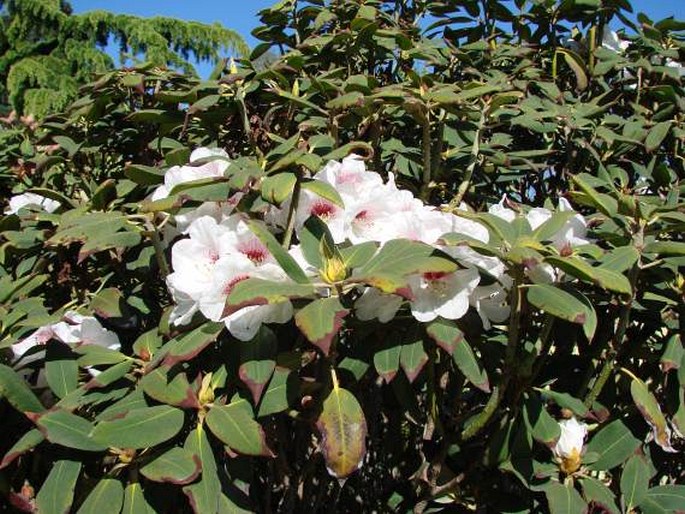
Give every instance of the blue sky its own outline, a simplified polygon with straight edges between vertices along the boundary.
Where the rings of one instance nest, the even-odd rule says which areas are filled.
[[[249,32],[258,25],[257,11],[275,4],[277,0],[69,0],[76,13],[99,9],[142,16],[153,16],[158,15],[198,21],[208,23],[217,22],[240,33],[251,47],[258,43]],[[685,20],[685,0],[632,0],[634,13],[645,12],[650,18],[657,20],[674,15],[676,19]],[[206,75],[210,67],[201,65],[197,67],[201,75]]]

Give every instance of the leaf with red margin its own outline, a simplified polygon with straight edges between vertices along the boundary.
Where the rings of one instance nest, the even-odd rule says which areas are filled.
[[[342,327],[342,320],[349,314],[349,310],[343,307],[338,297],[330,297],[313,301],[303,308],[298,311],[295,316],[295,322],[297,326],[311,343],[320,349],[325,355],[329,354],[331,343],[334,336],[339,332]]]
[[[476,356],[468,342],[464,339],[454,348],[453,358],[458,368],[473,385],[485,392],[490,392],[489,380],[486,373],[481,367]]]
[[[209,345],[215,341],[223,329],[225,324],[219,323],[208,322],[190,332],[182,335],[167,344],[168,348],[163,361],[165,365],[172,366],[177,363],[191,360]]]
[[[197,455],[186,449],[178,447],[174,447],[145,465],[140,470],[145,477],[156,482],[166,482],[180,485],[184,485],[194,481],[198,476],[201,470],[201,463],[200,459]]]
[[[241,363],[239,367],[239,374],[240,378],[248,387],[252,395],[255,407],[259,402],[265,387],[269,381],[274,371],[276,364],[275,360],[277,349],[277,344],[273,333],[267,329],[262,328],[254,340],[247,342],[241,342],[240,347]]]
[[[196,514],[211,513],[217,512],[218,506],[219,496],[221,492],[221,483],[218,476],[216,462],[209,441],[202,425],[197,425],[197,427],[189,433],[184,445],[185,449],[198,457],[201,463],[202,472],[199,481],[184,487],[183,492],[188,498],[192,508]]]
[[[413,383],[420,373],[428,360],[428,356],[423,346],[423,340],[419,340],[412,343],[403,345],[400,354],[400,365],[404,371],[409,381]]]
[[[134,360],[127,360],[114,365],[100,373],[83,386],[86,391],[93,389],[106,387],[110,385],[125,376],[130,370],[134,364]]]
[[[0,364],[0,398],[6,398],[9,403],[16,409],[23,412],[43,412],[45,409],[41,403],[22,378],[18,376],[14,370],[7,366]]]
[[[293,298],[302,298],[316,295],[316,288],[311,284],[300,284],[271,281],[257,278],[247,278],[236,283],[229,293],[223,315],[227,316],[247,306],[273,304],[287,301]]]
[[[10,464],[17,458],[31,450],[45,440],[45,436],[37,429],[31,429],[18,440],[7,452],[0,463],[0,470],[6,467]]]
[[[669,427],[654,394],[649,391],[647,385],[641,380],[636,377],[631,384],[631,395],[636,406],[643,416],[645,420],[653,430],[655,442],[665,451],[670,452],[675,452],[671,444]]]
[[[192,388],[185,373],[180,372],[170,377],[171,369],[165,366],[161,366],[144,376],[140,383],[143,390],[147,395],[156,400],[163,403],[184,408],[197,408],[199,405],[196,393]]]
[[[373,358],[374,366],[378,374],[386,383],[390,383],[395,377],[400,365],[400,354],[403,346],[396,342],[391,342],[392,346],[385,347],[375,352]]]
[[[428,324],[426,328],[427,334],[435,341],[437,345],[450,355],[452,355],[458,344],[463,341],[464,337],[463,332],[458,328],[454,322],[441,318],[437,318],[436,320]]]
[[[27,414],[46,438],[50,442],[69,448],[86,451],[92,451],[97,452],[106,450],[108,446],[97,443],[89,436],[94,428],[93,423],[81,417],[61,409],[56,409],[40,415],[34,414]]]
[[[205,419],[212,433],[230,448],[240,454],[259,456],[273,456],[272,452],[267,445],[264,432],[260,424],[255,421],[250,407],[247,401],[241,399],[232,402],[228,405],[212,407],[207,414]]]

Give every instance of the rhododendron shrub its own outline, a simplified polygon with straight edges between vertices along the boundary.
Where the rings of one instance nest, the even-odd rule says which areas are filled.
[[[0,152],[3,187],[11,191],[0,217],[0,392],[3,429],[0,492],[10,509],[27,512],[573,512],[678,512],[685,503],[682,456],[685,421],[683,181],[682,78],[676,65],[684,60],[683,25],[673,19],[655,23],[643,15],[632,26],[622,1],[549,3],[353,2],[282,2],[263,12],[253,56],[204,81],[146,65],[101,76],[70,109],[33,128],[20,152]],[[280,54],[269,64],[257,59],[269,49]],[[612,34],[608,22],[615,17],[627,25]]]

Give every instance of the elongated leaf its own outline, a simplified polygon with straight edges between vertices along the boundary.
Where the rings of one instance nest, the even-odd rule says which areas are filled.
[[[598,459],[588,465],[589,469],[598,471],[601,470],[609,470],[621,464],[632,455],[640,444],[640,442],[630,431],[621,420],[615,420],[607,425],[591,438],[587,446],[586,453],[594,453],[598,455]]]
[[[127,360],[114,365],[100,373],[89,381],[84,387],[85,390],[88,390],[106,387],[127,375],[133,366],[134,362],[131,360]]]
[[[194,408],[199,406],[198,402],[197,395],[190,385],[187,378],[186,374],[182,372],[171,374],[171,369],[165,366],[161,366],[144,376],[140,383],[145,393],[149,396],[160,402],[170,405],[186,408]]]
[[[439,346],[451,356],[454,352],[455,348],[463,341],[464,337],[463,333],[456,325],[453,321],[437,318],[436,320],[428,324],[426,328],[427,333],[436,343]]]
[[[315,300],[297,312],[295,316],[295,323],[309,341],[318,348],[326,355],[329,353],[332,340],[342,327],[343,319],[349,314],[349,310],[344,308],[336,295],[331,297]]]
[[[228,405],[211,407],[206,417],[206,422],[212,432],[216,436],[232,449],[239,453],[247,455],[266,456],[271,456],[272,452],[266,444],[265,435],[261,425],[255,421],[249,413],[240,403],[234,402]]]
[[[124,488],[122,484],[119,480],[106,478],[100,480],[77,512],[77,514],[120,514],[124,498]]]
[[[254,340],[240,344],[240,355],[241,363],[238,371],[241,380],[248,386],[253,398],[254,405],[258,404],[263,392],[264,388],[271,377],[274,371],[276,364],[275,358],[277,350],[275,338],[272,333],[266,330],[262,329]]]
[[[394,344],[375,351],[373,358],[374,366],[377,372],[383,379],[386,383],[390,383],[395,377],[400,365],[399,363],[402,346],[399,344]]]
[[[184,448],[174,447],[159,456],[141,468],[140,471],[146,478],[158,482],[167,482],[175,484],[187,484],[195,480],[198,476],[201,470],[201,462],[199,457],[188,450]]]
[[[656,242],[647,244],[642,251],[645,253],[650,253],[666,256],[685,256],[685,242],[665,241],[658,241]]]
[[[308,284],[301,284],[277,282],[255,278],[248,278],[237,283],[233,288],[228,296],[226,308],[224,314],[228,315],[239,310],[245,306],[270,304],[283,302],[293,298],[302,298],[316,295],[314,285]]]
[[[372,241],[368,241],[363,243],[340,249],[340,253],[346,266],[349,270],[365,265],[375,254],[378,247],[376,243]]]
[[[593,283],[607,290],[625,294],[630,294],[632,289],[628,280],[623,274],[604,268],[596,268],[579,258],[571,256],[567,257],[563,257],[549,256],[544,260],[548,263],[559,268],[569,274],[580,279]]]
[[[66,344],[53,341],[47,346],[46,353],[45,374],[48,385],[55,395],[59,398],[63,398],[78,387],[78,365],[76,361],[76,357]]]
[[[331,475],[340,479],[348,476],[361,467],[366,451],[365,440],[367,432],[366,420],[360,405],[352,393],[336,385],[324,402],[321,414],[317,422],[317,427],[321,435],[321,447],[328,470]]]
[[[424,348],[422,339],[411,343],[402,345],[399,359],[401,368],[403,369],[409,381],[412,382],[416,379],[428,361],[428,356]]]
[[[126,487],[124,493],[124,498],[122,512],[129,514],[154,514],[154,510],[145,497],[141,486],[139,482],[131,482]]]
[[[183,426],[184,416],[183,411],[169,406],[162,405],[154,407],[137,409],[129,412],[124,416],[110,421],[103,421],[96,425],[92,433],[93,440],[101,444],[114,447],[139,449],[154,446],[171,438],[177,434]]]
[[[280,244],[264,225],[255,221],[249,221],[248,224],[251,230],[267,248],[272,255],[290,278],[295,282],[299,284],[309,284],[309,280],[299,265]]]
[[[192,508],[195,514],[212,514],[217,512],[218,508],[219,496],[221,492],[221,484],[218,476],[216,463],[213,452],[206,434],[202,425],[197,425],[197,427],[190,432],[185,442],[184,448],[192,454],[198,456],[201,464],[202,471],[200,480],[183,488],[183,492],[188,498]]]
[[[68,514],[73,501],[75,487],[81,468],[81,463],[68,460],[61,460],[54,463],[51,470],[36,497],[36,506],[39,512],[54,514]]]
[[[590,185],[584,174],[575,175],[571,178],[577,187],[585,194],[591,205],[608,217],[612,217],[617,213],[618,203],[614,198],[606,194],[600,193]]]
[[[103,318],[118,317],[122,317],[125,309],[124,304],[125,304],[122,293],[117,288],[106,288],[99,292],[93,299],[90,304],[90,308],[99,316]]]
[[[601,260],[600,268],[610,270],[619,273],[621,273],[631,268],[637,261],[639,254],[636,248],[632,246],[624,246],[622,247],[617,247],[605,255]]]
[[[651,152],[657,149],[668,134],[671,127],[671,121],[665,121],[655,124],[649,131],[645,140],[645,147],[648,152]]]
[[[639,506],[644,514],[673,514],[681,512],[685,503],[685,485],[664,485],[651,488],[647,492],[646,496]]]
[[[36,447],[38,445],[46,439],[38,429],[32,429],[25,433],[7,452],[0,463],[0,469],[4,468],[14,461],[17,458]]]
[[[297,380],[297,376],[288,369],[277,366],[274,371],[259,404],[257,416],[262,417],[284,411],[292,404],[299,395],[299,385]]]
[[[558,440],[561,434],[561,429],[558,423],[547,411],[537,395],[533,395],[525,402],[524,413],[526,422],[530,428],[533,438],[549,447],[553,447]]]
[[[59,409],[57,410],[52,410],[44,414],[37,416],[34,421],[41,431],[50,442],[63,446],[80,450],[93,451],[105,451],[107,447],[94,441],[89,435],[93,429],[93,424],[87,420],[81,417],[64,410]]]
[[[278,206],[282,204],[287,199],[292,195],[297,178],[294,173],[280,173],[266,177],[263,179],[260,190],[262,198],[268,202]]]
[[[650,473],[649,466],[642,456],[636,455],[632,455],[623,468],[620,482],[620,486],[626,511],[630,512],[635,507],[643,501],[646,496],[649,485],[649,477]]]
[[[580,417],[586,417],[589,413],[589,409],[584,405],[582,401],[566,393],[562,393],[547,389],[536,389],[545,397],[550,398],[561,407],[569,409],[575,414]]]
[[[576,323],[584,323],[587,317],[587,310],[585,305],[574,296],[552,285],[544,284],[531,285],[526,288],[528,301],[534,306],[556,317]]]
[[[179,362],[187,361],[195,357],[210,344],[214,342],[224,327],[224,324],[208,322],[196,329],[177,338],[175,341],[168,343],[168,351],[164,360],[165,364],[171,366]]]
[[[553,482],[545,488],[545,493],[551,514],[585,514],[588,506],[578,492],[570,484],[568,486]]]
[[[487,375],[480,365],[471,347],[464,338],[455,348],[452,356],[457,367],[472,384],[485,392],[490,392],[490,387]]]
[[[608,487],[598,480],[590,477],[585,477],[580,480],[584,499],[590,504],[603,509],[610,514],[620,514],[620,512],[616,505],[614,494]]]
[[[41,412],[45,410],[43,406],[30,389],[24,380],[15,373],[12,369],[0,363],[0,395],[4,398],[16,409],[23,412]]]
[[[327,183],[320,180],[304,180],[301,185],[302,189],[307,190],[325,199],[342,208],[345,208],[343,201],[338,192],[334,187]]]
[[[634,403],[642,414],[645,420],[653,430],[655,442],[663,449],[670,452],[676,451],[671,447],[670,432],[667,422],[655,397],[648,389],[647,385],[643,381],[638,379],[634,379],[631,384],[631,393]]]

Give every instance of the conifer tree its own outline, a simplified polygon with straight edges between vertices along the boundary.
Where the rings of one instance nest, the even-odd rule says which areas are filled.
[[[19,114],[32,114],[39,117],[62,109],[77,96],[78,87],[92,79],[94,73],[103,72],[114,67],[116,63],[104,50],[108,42],[114,41],[119,47],[121,63],[128,59],[141,60],[162,66],[177,68],[187,73],[196,73],[189,58],[219,64],[222,59],[222,52],[241,54],[246,52],[247,46],[239,34],[216,23],[210,25],[164,17],[145,18],[102,11],[73,14],[71,5],[65,0],[0,0],[0,110],[7,111],[13,109]]]

